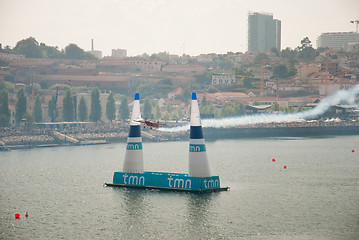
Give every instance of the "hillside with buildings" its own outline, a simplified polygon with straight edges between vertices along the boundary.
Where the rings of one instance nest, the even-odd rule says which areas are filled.
[[[359,75],[359,52],[351,51],[337,50],[325,48],[313,49],[309,39],[304,38],[296,50],[286,49],[279,51],[275,48],[265,51],[240,53],[214,54],[202,54],[198,56],[179,55],[170,55],[165,52],[148,56],[126,57],[124,51],[113,51],[113,56],[101,58],[70,59],[66,58],[30,58],[6,49],[1,49],[0,54],[1,66],[0,77],[8,88],[9,108],[12,113],[10,123],[15,124],[14,117],[15,113],[16,95],[19,88],[25,88],[27,99],[27,111],[32,112],[36,94],[40,96],[44,122],[50,121],[48,103],[54,96],[58,95],[57,105],[59,112],[57,121],[61,121],[63,101],[67,88],[78,100],[83,96],[89,109],[91,102],[91,91],[95,88],[101,89],[100,99],[103,110],[101,120],[106,121],[105,109],[107,98],[110,92],[114,93],[116,98],[116,111],[118,115],[121,96],[127,96],[130,100],[135,92],[140,92],[142,97],[150,100],[152,107],[152,118],[163,119],[179,119],[187,117],[189,96],[191,91],[197,91],[201,101],[204,97],[207,104],[213,107],[203,110],[207,114],[219,117],[223,117],[237,114],[233,107],[235,103],[244,105],[249,110],[248,106],[260,105],[273,106],[277,102],[283,111],[293,106],[296,111],[299,107],[304,107],[340,89],[347,89],[358,83]],[[228,112],[222,110],[222,105],[233,108]],[[155,113],[156,106],[160,111],[161,115]]]

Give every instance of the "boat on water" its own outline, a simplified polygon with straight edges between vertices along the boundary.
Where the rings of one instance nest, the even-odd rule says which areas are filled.
[[[130,124],[130,128],[127,143],[125,158],[122,172],[114,172],[113,183],[105,183],[105,185],[115,187],[143,188],[165,190],[197,192],[202,192],[225,191],[229,189],[228,187],[221,187],[219,176],[211,176],[210,169],[206,149],[205,141],[203,135],[196,93],[192,93],[190,129],[189,152],[189,168],[188,173],[150,172],[144,171],[141,130],[141,126],[138,120],[141,119],[140,110],[140,102],[139,93],[136,93],[134,101]]]

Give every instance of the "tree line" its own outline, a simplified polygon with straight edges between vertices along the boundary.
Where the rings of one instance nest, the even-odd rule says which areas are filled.
[[[100,98],[100,90],[97,88],[93,89],[91,93],[91,102],[89,107],[83,95],[80,99],[77,99],[77,95],[73,95],[70,88],[65,88],[66,92],[64,96],[61,116],[61,120],[66,122],[79,121],[88,121],[97,122],[101,120],[102,112],[102,108]],[[33,94],[24,88],[20,88],[16,93],[15,114],[14,116],[16,125],[19,125],[21,121],[26,119],[27,122],[31,124],[34,122],[41,123],[44,119],[42,105],[43,103],[39,94],[34,95],[35,99],[32,111],[27,111],[27,96]],[[150,99],[144,98],[142,115],[144,119],[153,119],[157,120],[161,119],[166,120],[172,119],[179,120],[183,115],[182,108],[178,107],[176,111],[172,111],[172,107],[168,104],[165,108],[165,111],[162,113],[158,103],[153,109]],[[117,112],[118,114],[118,119],[124,121],[128,119],[130,115],[128,104],[128,99],[126,96],[120,95],[120,105],[118,111],[116,108],[114,94],[112,92],[108,95],[105,111],[105,113],[107,120],[112,121],[116,119]],[[6,81],[0,80],[0,127],[9,126],[11,113],[9,108],[8,95],[9,91],[15,92],[14,88],[9,88]],[[54,122],[58,120],[59,116],[59,110],[57,106],[57,101],[56,96],[53,96],[47,103],[47,115]]]
[[[100,92],[98,88],[92,89],[90,112],[89,110],[84,97],[82,95],[78,104],[77,103],[77,96],[71,94],[71,90],[67,89],[63,99],[62,120],[70,122],[75,121],[85,121],[89,120],[93,122],[97,122],[101,120],[102,112],[102,108],[100,100]],[[20,88],[16,94],[15,115],[15,121],[16,125],[19,125],[21,121],[26,119],[27,123],[38,122],[43,122],[43,117],[42,102],[39,94],[36,93],[34,105],[31,112],[27,111],[27,97],[24,88]],[[8,95],[8,91],[0,82],[0,127],[4,127],[9,126],[11,114],[9,107]],[[116,113],[115,100],[112,92],[107,96],[106,111],[106,116],[109,121],[116,120]],[[119,118],[122,120],[127,120],[129,116],[128,102],[127,97],[122,96],[119,112]],[[55,95],[48,101],[48,115],[50,118],[55,114],[54,120],[56,120],[58,116],[58,109],[55,103]]]
[[[97,122],[101,120],[102,112],[102,108],[100,100],[100,92],[98,88],[92,89],[90,111],[88,109],[85,98],[82,96],[77,104],[77,96],[71,94],[71,90],[67,89],[63,99],[62,120],[68,122],[79,121],[83,122],[89,120],[93,122]],[[30,125],[34,122],[43,122],[43,115],[41,99],[39,94],[35,95],[35,100],[32,112],[27,112],[27,100],[24,88],[20,88],[17,92],[17,98],[15,108],[15,121],[17,126],[24,118]],[[210,115],[219,118],[247,115],[246,107],[243,103],[236,102],[232,104],[223,103],[219,108],[207,102],[205,97],[201,100],[200,109],[201,114]],[[181,119],[183,116],[182,108],[179,106],[176,111],[173,111],[171,105],[167,104],[165,111],[162,113],[158,104],[153,108],[148,98],[145,97],[143,107],[143,118],[147,119],[164,120],[172,119],[177,120]],[[8,99],[8,92],[6,88],[2,88],[0,83],[0,127],[4,127],[9,126],[10,120],[10,113]],[[106,116],[109,121],[116,120],[116,113],[115,100],[112,92],[107,96],[106,111]],[[126,121],[130,115],[128,105],[128,98],[122,95],[118,113],[118,120]],[[291,105],[287,107],[281,107],[276,101],[267,112],[282,112],[291,113],[295,111],[300,112],[307,109],[301,106],[296,109]],[[48,116],[51,117],[55,113],[55,121],[58,116],[58,108],[55,109],[55,96],[48,103]],[[259,105],[255,101],[252,105]]]
[[[25,55],[26,58],[39,58],[62,59],[77,59],[90,60],[94,60],[97,58],[93,55],[83,50],[83,49],[72,43],[67,46],[61,50],[56,46],[48,46],[44,43],[39,43],[34,37],[29,37],[18,42],[14,48],[10,48],[10,46],[5,46],[4,49],[0,49],[0,51],[8,53],[18,54]]]

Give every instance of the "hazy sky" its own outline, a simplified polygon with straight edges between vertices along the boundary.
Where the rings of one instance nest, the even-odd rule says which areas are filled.
[[[228,51],[243,52],[247,51],[247,27],[248,11],[273,13],[274,18],[282,21],[282,49],[289,47],[294,48],[298,46],[303,38],[308,36],[316,48],[316,38],[323,32],[340,32],[355,31],[355,25],[349,21],[359,19],[359,0],[30,0],[0,0],[0,43],[14,47],[18,41],[32,36],[38,41],[50,46],[57,46],[62,49],[72,42],[86,50],[91,50],[91,39],[94,39],[95,50],[101,50],[104,55],[111,55],[111,49],[121,48],[126,49],[129,56],[134,56],[145,52],[149,54],[166,51],[172,54],[181,54],[198,55],[202,53],[224,53]]]

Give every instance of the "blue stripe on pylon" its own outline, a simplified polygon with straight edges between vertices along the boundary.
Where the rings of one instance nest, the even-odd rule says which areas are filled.
[[[140,100],[139,95],[139,93],[135,93],[135,99],[133,100]]]
[[[203,137],[202,126],[191,126],[190,129],[190,139],[203,139]]]
[[[141,126],[139,125],[135,125],[137,126],[130,126],[129,136],[127,137],[141,137]]]

